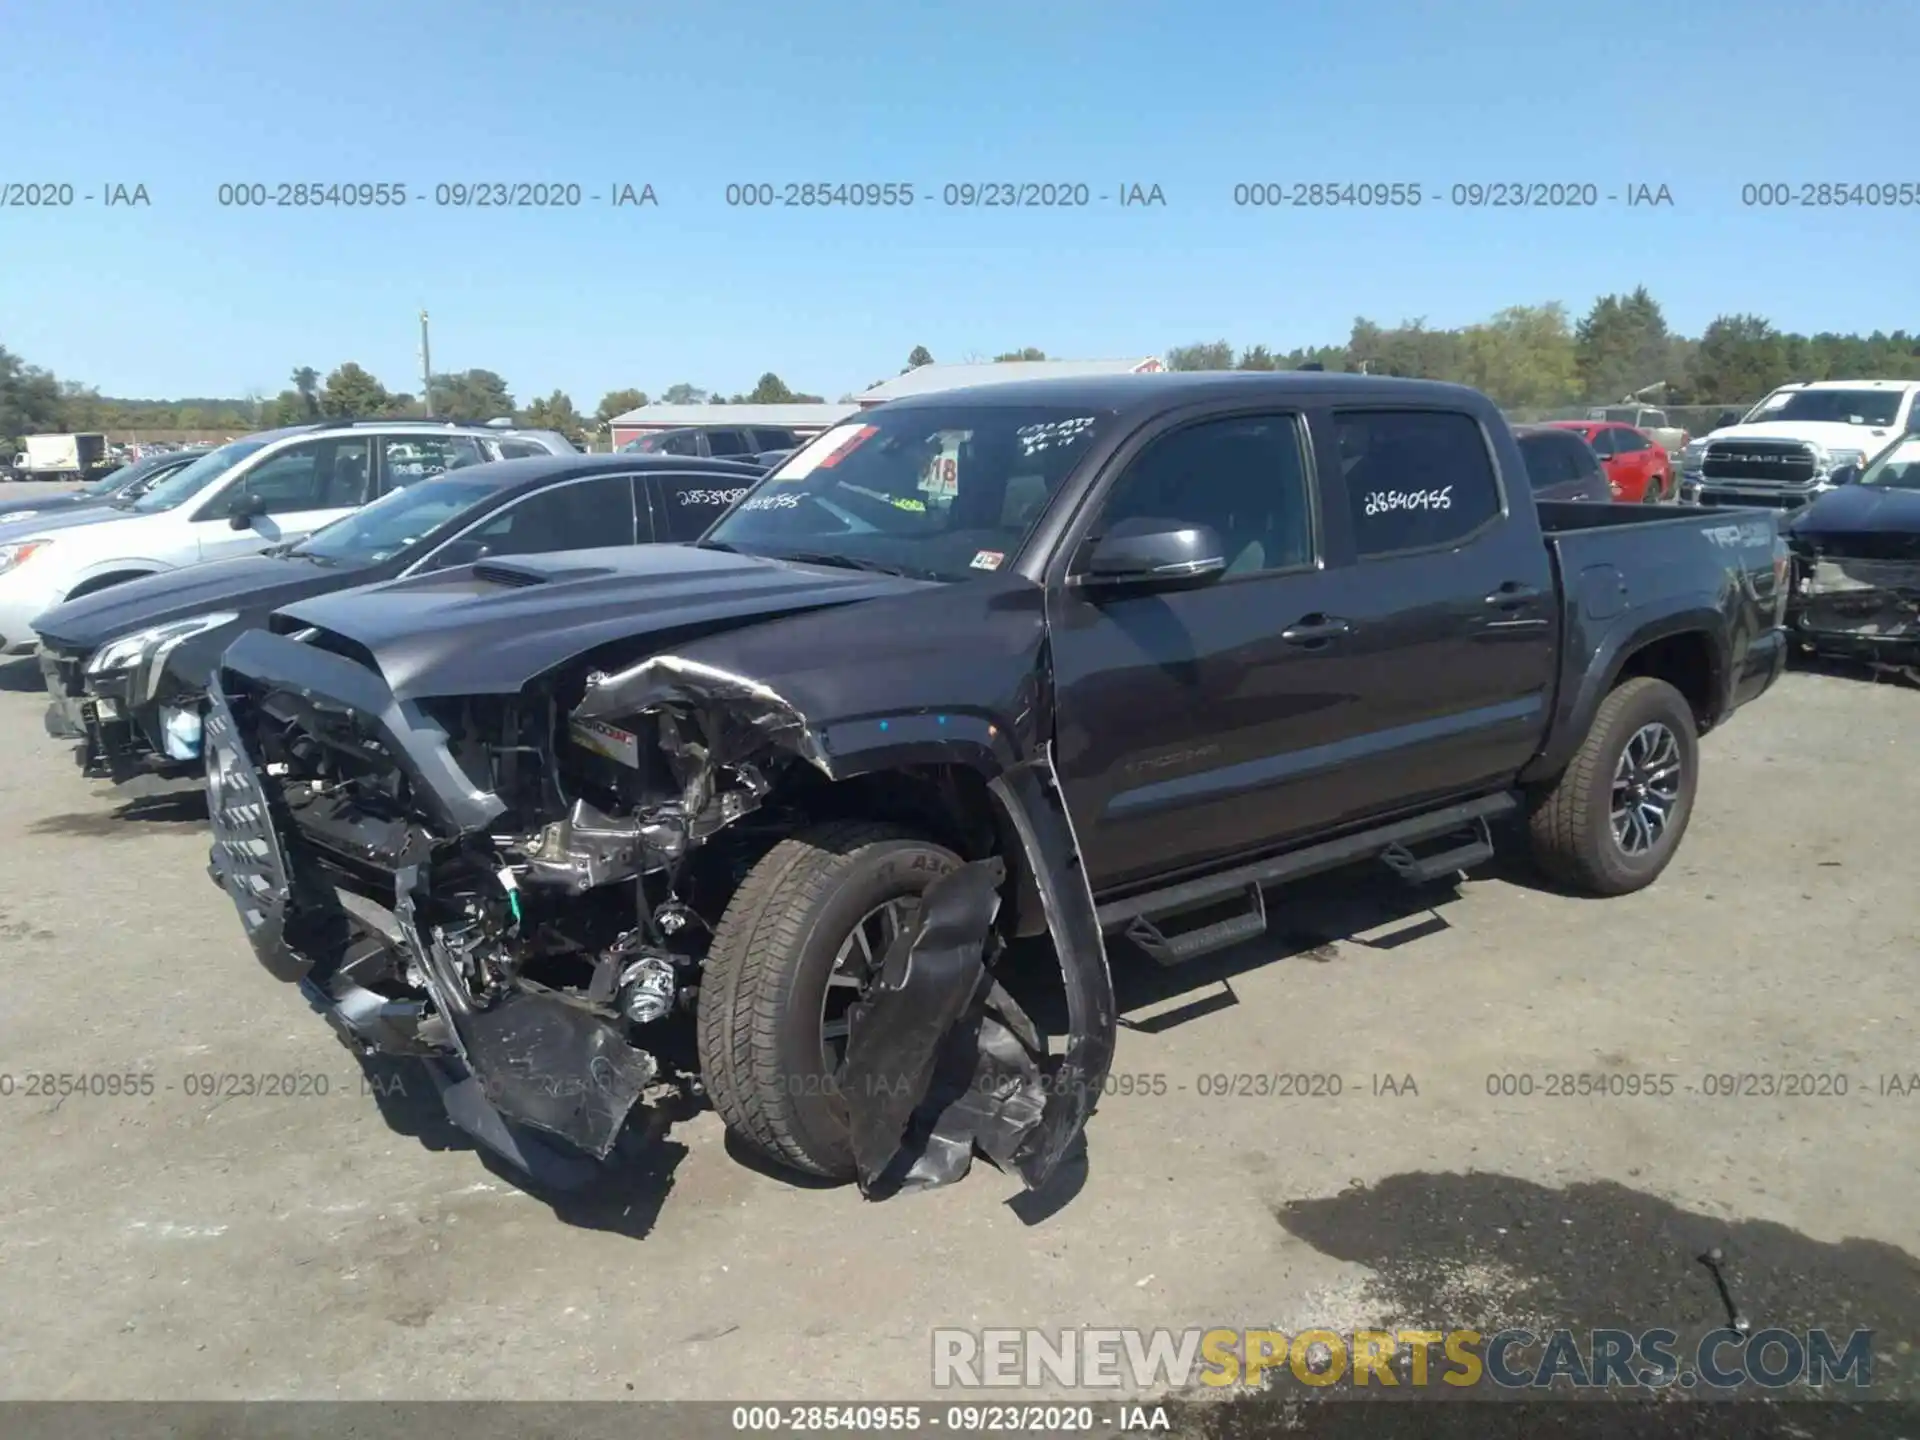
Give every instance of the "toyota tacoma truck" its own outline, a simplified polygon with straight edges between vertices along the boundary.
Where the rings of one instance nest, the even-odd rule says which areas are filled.
[[[899,400],[825,432],[760,481],[695,543],[495,560],[294,604],[226,650],[211,687],[207,739],[212,876],[230,895],[252,949],[361,1051],[422,1056],[457,1124],[536,1177],[571,1184],[610,1155],[633,1114],[673,1083],[699,1085],[737,1138],[778,1163],[879,1196],[957,1179],[977,1152],[1038,1188],[1075,1149],[1110,1071],[1118,1021],[1106,937],[1118,935],[1168,966],[1260,935],[1270,885],[1375,859],[1415,884],[1455,876],[1492,854],[1493,821],[1513,816],[1543,866],[1567,885],[1614,896],[1651,884],[1674,855],[1694,810],[1701,736],[1769,686],[1783,667],[1787,554],[1774,514],[1536,503],[1510,427],[1479,392],[1440,383],[1317,372],[1020,381]],[[1036,963],[1064,992],[1063,1018],[1046,1033],[1014,999],[1009,966]]]

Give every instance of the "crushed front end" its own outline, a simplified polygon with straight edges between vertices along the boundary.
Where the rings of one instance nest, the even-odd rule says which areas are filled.
[[[205,735],[214,876],[231,895],[258,959],[280,978],[297,981],[348,1043],[363,1052],[420,1055],[481,1103],[487,1130],[526,1128],[565,1141],[565,1150],[603,1160],[662,1064],[641,1042],[650,1028],[671,1018],[691,956],[675,948],[668,882],[688,843],[671,788],[643,794],[652,776],[615,774],[582,746],[562,760],[554,742],[555,695],[501,696],[422,707],[399,703],[371,665],[281,636],[256,632],[238,643],[211,689]],[[621,824],[600,807],[638,809],[648,799],[653,819]]]
[[[75,741],[75,760],[85,777],[122,783],[143,776],[169,778],[195,775],[202,766],[203,691],[167,667],[168,650],[129,651],[124,640],[90,647],[43,633],[38,655],[50,699],[45,723],[49,735]],[[161,627],[177,633],[182,627]]]
[[[301,990],[356,1051],[421,1057],[442,1088],[450,1118],[522,1169],[556,1183],[577,1183],[613,1150],[636,1107],[658,1089],[698,1078],[694,1023],[704,953],[742,876],[800,821],[784,797],[835,778],[821,738],[794,707],[757,681],[667,654],[614,673],[564,666],[510,694],[398,698],[371,655],[348,638],[310,628],[291,634],[250,631],[228,651],[210,689],[204,732],[214,879],[229,893],[260,963]],[[1001,1032],[961,1013],[1005,1001],[981,967],[997,953],[994,893],[1005,873],[996,857],[962,866],[893,961],[894,996],[882,982],[855,1018],[848,1058],[879,1114],[850,1098],[866,1182],[896,1159],[909,1126],[939,1159],[916,1172],[936,1184],[966,1173],[963,1152],[975,1146],[1038,1185],[1079,1136],[1112,1054],[1111,982],[1069,828],[1045,763],[994,782],[1034,871],[1061,954],[1075,1026],[1065,1055],[969,1053],[960,1068],[996,1079],[991,1098],[964,1084],[925,1114],[955,1028],[994,1038]],[[943,1017],[906,1035],[898,1016]]]
[[[1920,535],[1863,533],[1843,535],[1805,535],[1795,537],[1795,585],[1787,623],[1796,641],[1816,653],[1849,658],[1903,670],[1920,667]]]

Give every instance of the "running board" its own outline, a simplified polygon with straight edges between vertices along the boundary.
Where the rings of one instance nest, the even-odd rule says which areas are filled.
[[[1382,853],[1380,859],[1406,883],[1417,886],[1457,874],[1493,858],[1494,848],[1486,819],[1475,820],[1467,829],[1446,839],[1453,841],[1451,848],[1425,856],[1417,855],[1404,843],[1395,843]]]
[[[1158,960],[1162,952],[1179,958],[1160,962],[1173,963],[1250,938],[1266,930],[1265,901],[1247,902],[1256,908],[1185,934],[1167,937],[1155,922],[1204,905],[1221,903],[1235,896],[1397,851],[1407,855],[1416,872],[1446,862],[1427,879],[1480,862],[1493,853],[1487,838],[1487,823],[1519,808],[1519,796],[1507,791],[1337,838],[1221,872],[1108,901],[1096,909],[1103,931],[1124,930],[1140,944],[1133,922],[1146,920],[1148,940],[1158,934],[1165,947],[1158,953],[1145,943],[1141,946]],[[1474,839],[1424,860],[1415,859],[1407,847],[1458,835],[1471,829]]]
[[[1172,966],[1227,948],[1264,934],[1268,927],[1264,895],[1258,884],[1248,884],[1245,895],[1246,911],[1192,929],[1169,934],[1161,922],[1178,917],[1162,912],[1158,919],[1143,915],[1135,916],[1125,929],[1125,936],[1159,965]]]

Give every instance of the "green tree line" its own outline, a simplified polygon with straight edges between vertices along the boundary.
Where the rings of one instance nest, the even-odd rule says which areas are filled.
[[[62,379],[0,346],[0,440],[9,454],[21,436],[34,433],[103,432],[118,437],[145,432],[243,433],[255,430],[331,419],[420,416],[430,412],[419,396],[389,389],[358,362],[344,362],[325,374],[308,365],[294,368],[287,388],[272,396],[147,400],[107,397],[82,382]],[[481,422],[507,416],[524,425],[557,430],[582,443],[616,416],[649,403],[647,392],[630,388],[609,391],[589,416],[561,389],[520,405],[502,375],[484,368],[432,375],[430,413],[436,417]],[[658,398],[669,403],[775,403],[820,401],[822,397],[793,391],[775,373],[767,372],[750,392],[728,396],[686,384],[672,386]]]
[[[1326,370],[1428,378],[1472,385],[1509,409],[1546,409],[1575,404],[1619,402],[1630,394],[1661,385],[1660,404],[1740,406],[1789,381],[1852,378],[1920,379],[1920,335],[1903,330],[1860,334],[1783,332],[1758,314],[1721,315],[1693,339],[1671,332],[1658,302],[1642,286],[1629,293],[1603,296],[1576,322],[1561,303],[1508,307],[1482,323],[1439,330],[1416,318],[1388,328],[1364,317],[1356,318],[1346,342],[1276,352],[1258,343],[1238,350],[1226,340],[1173,346],[1164,357],[1170,370],[1274,370],[1316,365]]]

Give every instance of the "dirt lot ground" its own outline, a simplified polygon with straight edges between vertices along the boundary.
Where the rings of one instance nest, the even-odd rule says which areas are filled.
[[[985,1165],[951,1188],[867,1205],[852,1189],[812,1188],[742,1163],[710,1111],[679,1119],[599,1191],[562,1200],[529,1196],[439,1122],[425,1097],[367,1095],[357,1065],[296,996],[253,964],[225,897],[206,879],[204,810],[193,793],[135,798],[80,780],[63,745],[45,737],[32,665],[0,664],[0,965],[0,1398],[912,1398],[930,1395],[934,1327],[1480,1325],[1713,1325],[1724,1310],[1698,1253],[1722,1245],[1733,1299],[1755,1324],[1877,1329],[1878,1384],[1911,1390],[1920,1319],[1920,1214],[1911,1203],[1920,1143],[1920,1097],[1883,1094],[1884,1077],[1920,1072],[1913,817],[1920,812],[1920,692],[1844,676],[1795,674],[1706,744],[1698,811],[1678,862],[1652,891],[1608,903],[1560,897],[1503,870],[1416,894],[1364,876],[1287,895],[1271,938],[1189,975],[1115,947],[1126,1014],[1115,1073],[1148,1093],[1113,1095],[1095,1115],[1079,1193],[1035,1203]],[[1714,1076],[1843,1076],[1844,1097],[1708,1096]],[[1547,1075],[1674,1075],[1668,1095],[1549,1098]],[[47,1097],[27,1076],[151,1075],[151,1095]],[[1249,1093],[1278,1073],[1338,1077],[1340,1093],[1302,1100]],[[302,1076],[292,1097],[203,1094],[232,1076]],[[1500,1075],[1533,1077],[1533,1095],[1490,1096]]]

